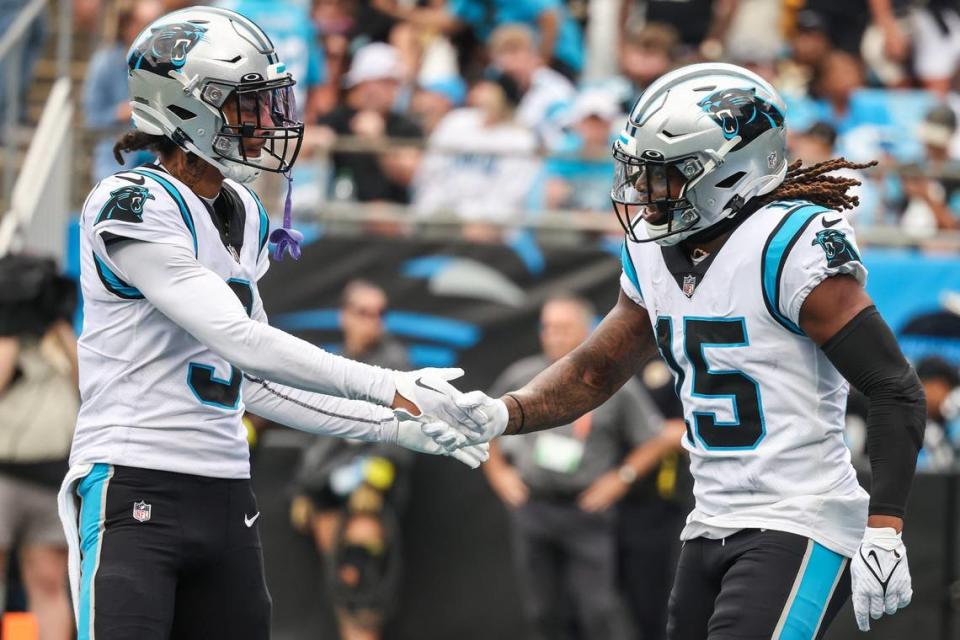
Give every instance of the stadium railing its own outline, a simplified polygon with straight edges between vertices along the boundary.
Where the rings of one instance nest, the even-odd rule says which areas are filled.
[[[18,177],[11,193],[9,209],[0,220],[0,258],[12,250],[28,249],[32,252],[53,257],[61,263],[65,249],[65,231],[70,215],[70,194],[72,163],[71,155],[73,106],[70,95],[70,80],[61,77],[55,83],[46,103],[38,126],[32,138]]]
[[[72,43],[72,0],[30,0],[20,11],[9,27],[0,37],[0,66],[4,71],[3,76],[5,100],[3,119],[3,169],[0,181],[0,257],[12,249],[26,248],[61,259],[64,253],[64,229],[71,207],[72,121],[73,109],[69,71]],[[39,122],[35,130],[29,132],[30,142],[22,161],[19,156],[22,88],[21,65],[30,26],[50,4],[57,4],[56,61],[58,78],[48,96]],[[41,216],[34,215],[41,210],[45,213]]]
[[[2,180],[0,193],[3,202],[7,202],[13,183],[16,165],[17,141],[14,131],[20,120],[21,103],[19,98],[21,82],[22,59],[26,37],[30,26],[46,6],[46,0],[31,0],[19,13],[5,33],[0,36],[0,68],[3,72],[5,102],[4,123],[4,155]]]
[[[391,235],[428,235],[435,238],[460,237],[467,223],[453,211],[434,212],[427,216],[419,214],[414,206],[382,202],[369,203],[337,199],[331,184],[335,181],[332,154],[369,153],[386,153],[400,149],[413,149],[453,155],[464,154],[463,149],[428,147],[424,141],[405,139],[381,139],[374,142],[357,136],[338,136],[332,145],[309,148],[306,144],[295,173],[306,167],[313,167],[315,171],[307,171],[311,178],[322,183],[308,198],[299,197],[296,190],[293,203],[298,217],[323,225],[325,232],[351,235],[359,233],[379,233]],[[539,208],[523,212],[506,222],[500,221],[487,225],[507,233],[521,229],[536,231],[542,240],[556,244],[581,242],[584,237],[615,235],[622,231],[611,209],[600,211]],[[858,242],[863,245],[914,248],[936,253],[960,254],[960,231],[944,230],[923,234],[893,225],[857,225]],[[84,151],[78,154],[79,163],[75,172],[74,209],[91,186],[88,167],[79,168],[92,155],[86,152],[106,134],[85,132],[79,145]],[[254,187],[262,196],[269,213],[277,217],[281,213],[285,185],[275,176],[265,175]],[[527,155],[539,158],[580,158],[577,154],[548,152],[541,150]],[[931,177],[960,180],[960,176],[949,173]],[[305,183],[301,175],[294,183],[295,189]],[[903,171],[916,171],[914,165],[903,165]],[[484,152],[489,155],[509,155],[496,151]],[[118,137],[125,129],[121,128],[114,132]]]

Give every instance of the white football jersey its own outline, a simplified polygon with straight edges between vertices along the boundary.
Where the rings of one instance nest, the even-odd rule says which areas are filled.
[[[695,266],[679,248],[626,241],[623,252],[622,288],[630,298],[647,309],[661,354],[674,375],[676,390],[682,401],[687,429],[684,445],[690,454],[696,504],[681,538],[721,538],[743,528],[778,529],[805,536],[846,557],[854,555],[866,525],[869,496],[859,485],[843,435],[848,384],[799,325],[800,308],[810,291],[829,275],[850,274],[863,284],[866,277],[850,224],[839,214],[808,203],[792,201],[768,204],[744,220],[720,249]]]
[[[224,279],[238,296],[249,313],[262,308],[256,284],[268,268],[268,218],[254,192],[233,181],[224,180],[225,194],[240,199],[224,240],[209,206],[185,185],[158,167],[147,166],[113,175],[98,183],[86,200],[81,215],[81,280],[84,316],[83,329],[78,343],[82,407],[79,411],[70,464],[101,462],[214,477],[249,478],[248,448],[242,419],[241,373],[156,309],[137,289],[127,283],[121,270],[111,261],[104,244],[114,236],[187,247],[203,265]]]

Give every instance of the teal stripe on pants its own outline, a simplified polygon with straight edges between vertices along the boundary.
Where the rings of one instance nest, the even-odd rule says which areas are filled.
[[[78,612],[78,633],[77,640],[90,640],[94,639],[93,628],[93,611],[94,603],[93,583],[98,564],[104,527],[104,510],[108,483],[113,471],[110,465],[100,463],[95,465],[91,471],[78,485],[77,492],[81,499],[79,526],[81,557],[81,570]]]
[[[835,587],[846,565],[846,558],[814,542],[810,551],[806,566],[780,633],[775,640],[814,640]]]

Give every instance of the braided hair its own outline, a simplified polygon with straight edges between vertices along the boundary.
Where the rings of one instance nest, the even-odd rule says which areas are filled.
[[[854,208],[859,205],[859,196],[847,194],[848,189],[858,186],[862,183],[854,178],[826,175],[831,172],[842,169],[863,170],[877,165],[876,161],[862,164],[851,162],[842,157],[822,162],[803,168],[800,159],[789,165],[784,181],[773,191],[758,197],[751,201],[757,208],[775,201],[784,200],[806,200],[820,206],[838,211]]]

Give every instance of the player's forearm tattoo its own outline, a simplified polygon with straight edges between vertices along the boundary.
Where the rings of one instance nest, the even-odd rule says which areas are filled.
[[[621,295],[621,299],[586,342],[540,374],[520,390],[510,392],[510,398],[504,398],[510,414],[506,434],[516,434],[521,426],[522,415],[522,433],[541,430],[569,423],[604,402],[625,383],[650,356],[654,348],[652,330],[646,311]]]

